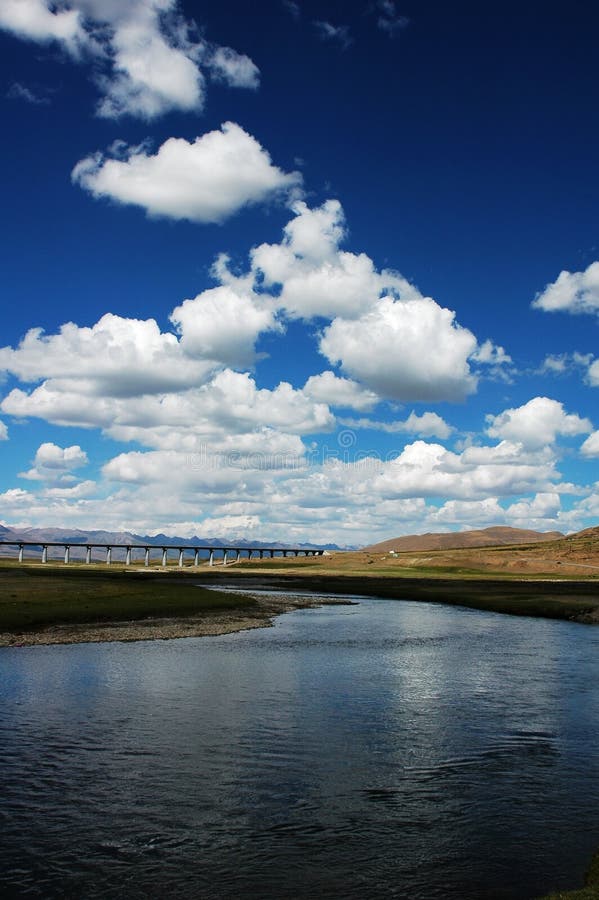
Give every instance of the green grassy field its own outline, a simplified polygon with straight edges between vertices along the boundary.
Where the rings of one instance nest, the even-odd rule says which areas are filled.
[[[256,602],[244,596],[199,588],[185,579],[174,579],[119,570],[109,572],[89,569],[44,566],[44,570],[27,566],[20,567],[0,564],[0,631],[10,632],[32,630],[46,625],[139,619],[155,616],[176,616],[252,607]]]

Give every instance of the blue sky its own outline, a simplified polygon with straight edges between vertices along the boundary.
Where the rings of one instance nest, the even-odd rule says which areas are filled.
[[[503,525],[569,532],[595,524],[599,510],[599,357],[597,353],[599,278],[598,84],[594,44],[599,14],[592,4],[392,2],[388,0],[220,2],[161,0],[4,0],[0,7],[0,77],[3,237],[0,248],[2,319],[0,346],[0,521],[12,525],[50,525],[357,545],[398,534]]]

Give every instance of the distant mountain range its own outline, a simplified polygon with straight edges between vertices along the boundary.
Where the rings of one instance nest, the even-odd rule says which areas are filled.
[[[162,547],[169,546],[184,547],[203,546],[237,548],[263,548],[282,549],[292,546],[299,549],[325,549],[329,550],[356,549],[332,544],[302,543],[293,544],[277,541],[269,542],[239,538],[203,537],[195,536],[191,538],[185,538],[160,534],[152,536],[142,536],[125,531],[115,532],[100,530],[87,530],[59,528],[26,528],[14,529],[8,526],[0,525],[0,541],[20,541],[40,543],[51,542],[112,545],[121,544],[134,546],[138,545]]]
[[[428,533],[420,535],[409,535],[383,541],[363,548],[364,550],[376,552],[445,550],[533,543],[554,540],[565,537],[560,531],[540,532],[503,526],[494,526],[484,529],[445,533]]]
[[[79,544],[126,545],[134,546],[177,547],[209,546],[217,548],[266,548],[281,549],[292,546],[302,549],[355,550],[355,546],[342,546],[335,544],[300,543],[294,544],[277,541],[270,542],[249,540],[242,538],[197,536],[186,538],[161,534],[151,536],[139,535],[125,531],[117,532],[60,528],[16,528],[0,525],[0,541],[22,541],[42,544],[48,542]],[[429,533],[418,535],[406,535],[386,540],[363,548],[374,552],[447,550],[535,543],[565,538],[564,534],[558,531],[545,532],[501,526],[494,526],[485,529],[443,533]],[[599,527],[584,530],[575,536],[598,536]],[[0,555],[14,555],[14,550],[0,546]],[[56,548],[52,556],[60,556],[60,548]]]

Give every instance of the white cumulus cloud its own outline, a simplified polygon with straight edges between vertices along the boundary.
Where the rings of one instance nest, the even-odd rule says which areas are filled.
[[[271,390],[258,388],[250,374],[224,369],[202,387],[163,393],[92,398],[79,390],[76,380],[49,380],[29,393],[14,388],[2,402],[1,410],[16,417],[37,417],[55,424],[99,428],[119,441],[135,441],[146,446],[162,448],[181,448],[191,452],[227,453],[238,452],[245,454],[261,451],[295,458],[304,454],[302,442],[295,436],[330,431],[336,422],[327,404],[311,399],[284,381]]]
[[[548,354],[543,361],[539,369],[539,374],[544,374],[561,375],[577,369],[589,369],[591,365],[593,358],[592,354],[583,354],[575,351],[571,353]]]
[[[424,297],[404,302],[385,297],[377,301],[373,308],[356,320],[337,318],[323,332],[320,342],[320,351],[334,364],[339,363],[346,372],[385,398],[405,401],[460,400],[476,389],[476,379],[469,370],[468,359],[476,349],[476,339],[470,331],[457,325],[454,312],[439,306],[433,299]]]
[[[376,394],[362,387],[352,380],[338,377],[332,371],[326,371],[318,375],[310,376],[303,389],[304,394],[314,400],[326,403],[333,406],[349,407],[358,410],[370,410],[378,401]]]
[[[40,328],[30,329],[16,349],[5,347],[0,349],[0,370],[10,371],[26,383],[46,379],[54,379],[56,389],[80,394],[107,397],[130,396],[186,388],[193,384],[202,383],[216,367],[216,362],[203,359],[196,359],[183,353],[176,334],[162,333],[154,319],[140,320],[124,318],[107,312],[93,327],[80,327],[73,323],[64,324],[56,335],[45,335]]]
[[[546,397],[535,397],[520,407],[508,409],[495,416],[489,414],[486,418],[488,423],[487,432],[491,437],[517,441],[527,448],[535,448],[553,444],[558,435],[573,436],[590,432],[593,427],[589,419],[566,413],[562,403]]]
[[[496,446],[472,447],[461,453],[453,453],[436,444],[416,440],[395,458],[359,457],[353,462],[327,455],[319,459],[313,453],[290,461],[284,449],[294,452],[288,438],[271,432],[273,453],[278,445],[282,455],[270,457],[260,446],[261,436],[255,430],[222,445],[222,453],[188,452],[180,440],[151,452],[120,453],[104,466],[103,479],[94,491],[93,482],[52,485],[36,493],[11,489],[0,496],[4,516],[9,520],[61,525],[66,520],[82,527],[129,528],[141,534],[161,530],[171,534],[206,534],[205,524],[250,522],[254,534],[265,539],[339,541],[339,521],[343,521],[343,541],[360,545],[397,534],[496,524],[500,521],[545,529],[569,525],[573,531],[581,516],[596,515],[599,505],[597,489],[569,513],[559,510],[556,496],[568,490],[555,468],[555,457],[548,448],[526,452],[519,443],[502,442]],[[510,496],[515,500],[511,507],[502,505]],[[203,408],[196,400],[193,408]]]
[[[488,339],[480,345],[472,356],[472,359],[482,364],[496,367],[508,364],[512,362],[511,358],[505,351],[503,347],[496,345]]]
[[[359,429],[368,429],[380,431],[391,434],[396,433],[406,433],[417,434],[423,437],[436,437],[440,439],[447,439],[455,430],[437,413],[429,411],[419,415],[412,411],[406,420],[378,421],[366,418],[356,419],[339,419],[339,423],[347,427]]]
[[[599,262],[593,262],[583,272],[576,272],[562,271],[555,282],[549,284],[534,299],[532,306],[549,312],[562,311],[573,313],[599,313]]]
[[[523,453],[521,445],[505,441],[493,447],[468,448],[461,454],[456,454],[437,444],[432,444],[419,440],[405,447],[397,459],[385,464],[380,473],[372,481],[372,488],[375,493],[382,492],[388,497],[433,496],[462,499],[474,499],[492,496],[525,493],[535,490],[547,490],[557,476],[553,455],[548,452],[536,452]]]
[[[98,115],[109,118],[130,115],[150,120],[171,110],[200,111],[204,105],[205,75],[234,87],[257,88],[260,73],[252,60],[230,48],[212,44],[199,34],[196,23],[181,16],[178,0],[63,0],[57,3],[52,0],[4,0],[0,5],[0,27],[21,38],[41,43],[56,42],[76,59],[92,61],[102,95],[98,107]]]
[[[594,431],[584,442],[581,447],[581,452],[583,456],[590,457],[599,457],[599,431]]]
[[[20,473],[19,477],[30,480],[51,482],[57,484],[76,480],[71,472],[88,464],[87,454],[77,445],[63,448],[51,442],[47,442],[40,445],[37,451],[33,462],[33,466],[30,470]]]
[[[599,386],[599,360],[595,360],[589,365],[586,376],[587,381],[590,386],[595,387]]]
[[[220,129],[207,133],[191,142],[181,138],[168,138],[153,156],[142,147],[118,148],[122,159],[108,158],[101,154],[91,155],[79,161],[72,171],[72,180],[97,198],[106,197],[118,203],[139,206],[150,215],[201,223],[215,223],[223,221],[245,206],[265,201],[278,193],[290,191],[299,185],[301,177],[297,172],[286,173],[272,164],[270,157],[255,139],[236,123],[226,122]]]
[[[4,0],[0,5],[0,28],[9,31],[22,38],[41,43],[47,43],[54,40],[60,42],[72,53],[76,53],[81,45],[87,43],[87,37],[83,27],[81,10],[74,5],[69,8],[52,9],[55,4],[48,3],[43,0]]]
[[[398,400],[460,400],[476,389],[477,378],[470,368],[470,361],[498,369],[511,361],[508,354],[488,340],[479,346],[474,335],[455,321],[455,314],[425,296],[394,270],[377,270],[368,255],[341,251],[340,244],[348,235],[340,201],[330,199],[314,210],[301,201],[293,205],[295,216],[285,227],[280,244],[262,244],[252,250],[250,255],[256,290],[268,292],[278,306],[290,317],[307,319],[321,317],[333,319],[320,335],[320,350],[332,364],[340,364],[344,372],[381,397]]]
[[[207,54],[205,64],[210,71],[213,79],[224,82],[232,87],[255,88],[259,87],[259,70],[250,58],[240,54],[228,47],[216,47]]]
[[[251,252],[252,269],[260,284],[271,290],[278,287],[277,302],[292,317],[304,318],[341,316],[349,318],[358,316],[372,305],[384,290],[399,294],[405,299],[420,296],[418,291],[396,272],[385,270],[379,273],[368,255],[341,251],[339,245],[347,235],[344,212],[338,200],[330,199],[312,210],[303,200],[293,204],[294,218],[285,226],[281,244],[261,244]]]
[[[70,501],[90,498],[97,494],[98,487],[97,482],[90,480],[86,480],[70,486],[48,486],[43,489],[41,496],[52,501]]]
[[[181,334],[181,347],[188,355],[218,360],[224,364],[240,367],[252,365],[255,359],[254,344],[261,333],[280,329],[273,312],[252,292],[238,293],[233,287],[223,285],[204,292],[193,299],[186,300],[172,311],[170,319]]]
[[[448,500],[429,514],[435,530],[440,527],[444,532],[448,525],[458,525],[461,530],[467,528],[478,528],[488,523],[499,524],[504,521],[505,512],[495,497],[490,497],[480,500]]]
[[[510,505],[506,511],[506,519],[514,526],[527,528],[543,527],[543,523],[547,520],[556,522],[561,510],[561,499],[559,493],[549,491],[536,493],[533,498],[519,501]]]
[[[163,332],[156,321],[128,319],[108,313],[89,328],[66,322],[54,335],[32,328],[18,346],[0,348],[0,367],[21,381],[0,404],[0,411],[18,418],[37,417],[54,424],[96,428],[115,441],[137,445],[107,461],[98,484],[78,481],[66,465],[68,447],[40,453],[25,476],[44,485],[38,492],[4,495],[5,510],[46,523],[64,521],[150,530],[159,520],[202,532],[202,523],[251,522],[256,534],[297,540],[312,536],[317,524],[319,540],[335,539],[342,520],[348,543],[388,534],[393,521],[412,531],[433,523],[439,498],[479,506],[461,507],[462,522],[491,511],[498,498],[564,491],[552,448],[523,446],[522,434],[491,446],[467,446],[460,454],[423,439],[404,446],[406,434],[445,441],[454,430],[437,412],[414,410],[390,421],[336,419],[330,407],[369,411],[381,400],[457,400],[475,389],[477,377],[470,364],[500,366],[508,355],[489,341],[479,345],[474,335],[457,323],[454,313],[423,295],[397,272],[377,269],[370,257],[340,249],[347,232],[341,205],[333,199],[313,209],[298,201],[278,243],[260,245],[251,252],[244,272],[221,253],[211,271],[217,285],[181,302],[171,312],[172,331]],[[297,387],[284,381],[264,389],[257,377],[244,370],[261,362],[259,337],[266,333],[282,335],[289,319],[317,320],[313,337],[327,357],[347,374],[318,370]],[[342,431],[326,443],[317,437],[338,428],[377,429],[399,436],[396,449],[382,459],[358,442],[363,436]],[[562,412],[554,433],[582,433],[587,421]],[[489,427],[503,428],[505,423],[493,420]]]

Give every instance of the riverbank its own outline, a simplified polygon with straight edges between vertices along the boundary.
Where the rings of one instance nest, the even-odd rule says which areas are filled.
[[[68,569],[0,567],[0,647],[92,642],[153,640],[216,635],[271,625],[274,617],[288,611],[319,606],[328,601],[308,596],[252,595],[203,588],[185,578],[165,578],[163,573],[142,574],[138,572]],[[330,603],[347,602],[332,597]]]
[[[372,574],[346,568],[348,555],[336,562],[334,558],[252,561],[229,567],[130,569],[55,565],[0,565],[0,646],[84,642],[150,640],[221,634],[270,625],[275,616],[290,610],[346,601],[340,595],[365,595],[390,599],[442,603],[507,614],[562,619],[583,624],[599,624],[599,582],[595,579],[489,577],[465,573],[437,576],[407,574],[394,566]],[[264,596],[254,592],[266,589],[274,593]]]
[[[599,896],[599,849],[594,855],[585,876],[585,882],[584,887],[570,891],[563,891],[552,893],[541,898],[538,900],[598,900]]]
[[[423,576],[417,577],[396,574],[358,575],[335,572],[302,572],[302,565],[297,565],[282,572],[270,572],[265,565],[259,571],[251,564],[236,567],[234,571],[214,570],[201,578],[204,583],[239,588],[318,592],[334,595],[358,595],[375,596],[390,599],[440,603],[514,615],[561,619],[586,624],[599,624],[599,583],[595,580],[491,578],[470,576],[438,577]]]
[[[348,601],[330,598],[316,600],[308,597],[294,597],[270,596],[266,598],[257,598],[248,610],[233,608],[227,611],[211,611],[190,615],[154,617],[142,619],[51,625],[25,631],[0,632],[0,647],[20,647],[59,644],[113,642],[127,642],[153,640],[168,640],[181,638],[214,636],[258,628],[270,627],[277,616],[297,609],[314,608],[327,604],[344,604]]]

